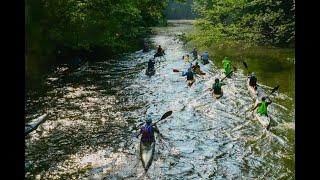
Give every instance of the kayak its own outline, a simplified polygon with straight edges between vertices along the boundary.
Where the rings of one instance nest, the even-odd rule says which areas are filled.
[[[147,68],[146,71],[146,73],[145,74],[149,76],[151,76],[155,74],[155,69],[154,68],[152,69]]]
[[[143,143],[141,140],[140,143],[140,155],[143,167],[144,167],[145,171],[146,172],[147,172],[152,163],[155,151],[155,142],[153,142]]]
[[[204,72],[200,70],[196,70],[195,73],[199,75],[205,75],[207,73],[204,73]]]
[[[25,126],[25,135],[26,135],[33,131],[34,130],[42,123],[47,119],[48,115],[48,113],[47,113],[45,114],[44,114],[41,116],[33,120],[29,123],[26,125]]]
[[[215,94],[214,92],[212,93],[213,97],[215,97],[217,99],[221,98],[223,96],[223,92],[222,89],[220,94]]]
[[[201,58],[199,59],[201,59],[201,63],[204,65],[209,64],[209,60],[205,60]]]
[[[250,85],[249,83],[250,79],[248,76],[247,81],[247,87],[252,97],[253,96],[255,98],[259,97],[258,96],[258,91],[251,86]]]
[[[160,57],[164,56],[164,51],[163,51],[160,53],[156,52],[154,55],[154,59],[156,57]]]
[[[187,80],[188,84],[189,87],[193,86],[192,85],[195,81],[195,79],[191,80]]]
[[[145,52],[149,52],[150,51],[149,47],[148,49],[144,48],[143,49],[144,54]]]

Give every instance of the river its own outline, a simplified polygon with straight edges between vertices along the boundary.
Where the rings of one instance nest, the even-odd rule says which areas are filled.
[[[156,74],[151,77],[144,75],[148,59],[154,56],[154,50],[147,53],[140,51],[120,55],[114,59],[108,59],[90,63],[86,69],[66,74],[59,73],[60,69],[47,77],[44,90],[27,94],[25,107],[26,113],[26,122],[41,115],[45,112],[50,113],[48,119],[34,131],[26,137],[25,155],[26,179],[166,179],[295,179],[295,133],[294,98],[290,93],[282,91],[276,92],[269,97],[275,102],[269,107],[269,114],[277,123],[268,131],[264,129],[249,110],[253,106],[253,101],[246,87],[246,78],[244,70],[239,69],[232,78],[224,80],[227,85],[223,86],[224,95],[220,100],[213,99],[208,88],[212,86],[214,79],[224,77],[221,69],[213,63],[205,66],[201,64],[201,69],[207,74],[201,77],[197,76],[194,84],[189,88],[181,73],[173,72],[173,68],[183,70],[190,66],[180,59],[186,53],[191,51],[176,36],[193,27],[187,23],[178,24],[171,22],[169,27],[155,28],[156,34],[150,39],[154,45],[161,45],[166,51],[166,58],[156,63]],[[157,141],[155,158],[146,176],[138,156],[139,139],[130,137],[136,130],[138,125],[145,120],[144,112],[153,114],[154,120],[158,119],[169,110],[173,111],[172,115],[158,125],[161,132],[165,137],[166,141]],[[271,91],[272,87],[264,85],[265,91]]]

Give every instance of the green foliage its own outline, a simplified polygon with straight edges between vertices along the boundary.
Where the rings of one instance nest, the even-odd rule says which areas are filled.
[[[107,47],[112,49],[127,48],[126,42],[134,38],[140,37],[146,33],[148,26],[158,24],[163,18],[163,13],[162,11],[165,7],[167,1],[145,0],[119,0],[117,1],[109,0],[26,0],[26,41],[27,53],[35,53],[50,56],[56,51],[56,46],[60,45],[69,46],[75,48],[80,48],[89,49],[95,46]]]
[[[248,44],[282,46],[293,47],[295,42],[295,4],[294,0],[195,0],[193,8],[197,13],[201,15],[196,25],[196,32],[190,35],[189,40],[199,41],[203,44],[221,41],[228,43],[235,42],[242,42]]]
[[[39,78],[48,73],[51,67],[61,63],[67,63],[77,56],[86,59],[100,58],[135,49],[135,45],[145,37],[149,31],[148,27],[157,25],[164,22],[164,15],[163,11],[167,4],[167,0],[162,1],[156,0],[26,0],[25,5],[26,39],[26,83],[39,82]]]

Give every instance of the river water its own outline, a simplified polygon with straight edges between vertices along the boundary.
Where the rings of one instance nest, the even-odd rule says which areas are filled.
[[[190,66],[180,58],[189,51],[175,36],[192,27],[190,24],[173,24],[169,27],[163,28],[157,28],[156,33],[150,40],[156,45],[161,45],[166,51],[165,59],[159,60],[156,64],[156,74],[149,78],[145,73],[148,59],[152,57],[155,51],[144,53],[140,51],[128,54],[124,54],[115,59],[108,59],[90,63],[86,69],[65,75],[59,73],[60,69],[48,76],[44,91],[29,93],[26,97],[26,122],[41,115],[45,112],[50,113],[48,119],[34,131],[26,137],[25,157],[26,179],[211,179],[295,179],[294,158],[295,154],[294,97],[290,97],[287,92],[276,92],[270,98],[275,101],[269,108],[269,113],[275,122],[269,131],[264,129],[249,110],[253,105],[253,101],[246,87],[246,77],[243,70],[238,70],[231,79],[225,79],[227,85],[223,86],[224,95],[220,100],[213,99],[208,88],[212,86],[214,79],[224,77],[221,70],[213,62],[206,66],[200,65],[206,75],[196,77],[196,82],[188,88],[185,78],[179,73],[171,71],[174,68],[183,70]],[[139,124],[145,120],[144,112],[151,113],[156,121],[168,110],[174,111],[172,115],[159,123],[158,127],[165,138],[164,142],[157,139],[155,159],[146,175],[139,159],[139,139],[131,137]],[[273,87],[263,86],[265,90],[270,92]]]

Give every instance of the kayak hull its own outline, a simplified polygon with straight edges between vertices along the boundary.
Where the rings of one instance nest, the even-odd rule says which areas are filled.
[[[32,120],[32,122],[26,125],[25,128],[25,135],[26,135],[33,131],[34,130],[47,119],[48,115],[47,113],[43,115],[34,120]]]
[[[147,143],[143,143],[141,140],[140,145],[140,153],[141,161],[145,171],[147,172],[152,163],[154,157],[155,149],[155,142]]]
[[[223,96],[223,92],[222,89],[220,94],[216,94],[213,92],[212,94],[215,99],[218,99],[222,97]]]

